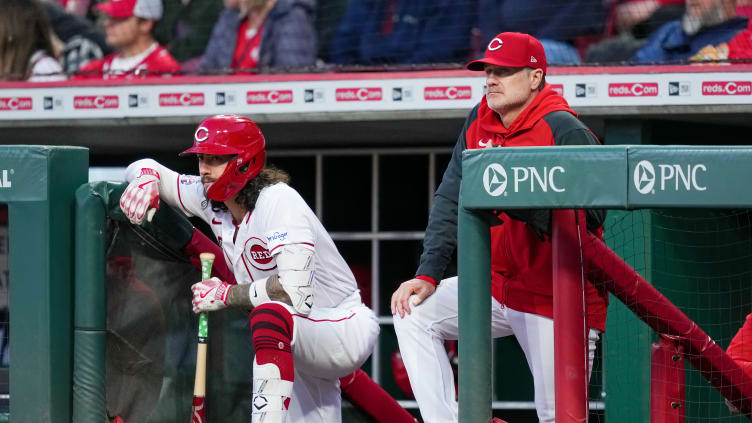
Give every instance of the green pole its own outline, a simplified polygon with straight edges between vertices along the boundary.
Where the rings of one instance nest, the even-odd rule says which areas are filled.
[[[491,402],[492,398],[491,379],[492,368],[491,361],[491,306],[490,237],[489,226],[478,214],[463,207],[461,198],[458,216],[458,261],[459,355],[459,421],[463,423],[489,422],[491,418]]]

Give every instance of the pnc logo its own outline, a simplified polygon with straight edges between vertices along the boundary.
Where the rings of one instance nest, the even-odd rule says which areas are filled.
[[[335,92],[336,101],[378,101],[382,100],[382,88],[338,88]]]
[[[498,197],[504,193],[507,185],[507,174],[503,166],[497,163],[493,163],[488,165],[483,174],[483,184],[486,191],[490,196]]]
[[[182,106],[200,106],[204,105],[204,93],[161,93],[159,96],[159,104],[161,107]]]
[[[0,100],[0,111],[30,110],[32,109],[33,102],[31,97],[2,97]]]
[[[293,103],[293,94],[292,90],[273,90],[271,91],[248,91],[246,97],[247,104],[265,104],[288,103]]]
[[[708,82],[703,82],[701,87],[702,95],[752,95],[752,82],[748,81],[710,81]]]
[[[629,97],[652,96],[657,96],[659,92],[658,83],[611,83],[608,87],[608,93],[609,97]]]
[[[265,243],[261,239],[254,237],[250,237],[246,242],[243,253],[244,257],[244,261],[260,271],[268,271],[276,268],[276,263],[267,248]]]
[[[565,169],[561,166],[554,166],[550,168],[546,166],[541,169],[531,166],[522,167],[516,166],[511,167],[512,175],[511,175],[514,192],[517,193],[522,189],[531,193],[538,191],[543,192],[566,192],[565,188],[561,188],[556,182],[557,174],[561,174],[565,173]],[[504,167],[497,163],[492,163],[486,167],[483,176],[483,184],[486,191],[489,195],[496,197],[502,195],[507,196],[506,188],[509,184],[508,175]]]
[[[446,86],[444,87],[426,87],[424,90],[424,100],[444,100],[467,99],[472,99],[472,88],[469,86]]]
[[[205,127],[202,126],[198,127],[194,135],[194,140],[199,143],[204,141],[208,138],[209,134],[209,130]]]
[[[678,164],[658,164],[656,169],[650,161],[642,160],[636,165],[633,175],[633,180],[635,187],[640,194],[654,194],[656,190],[661,191],[672,190],[676,192],[681,190],[686,191],[703,191],[707,190],[707,186],[702,186],[698,181],[698,172],[707,172],[707,167],[703,164],[688,165]]]
[[[633,176],[634,184],[639,193],[644,194],[652,192],[655,182],[655,169],[650,161],[644,160],[639,162],[635,168]]]

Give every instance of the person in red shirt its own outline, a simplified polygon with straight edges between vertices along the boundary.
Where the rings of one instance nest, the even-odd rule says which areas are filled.
[[[487,93],[468,115],[441,183],[435,194],[423,242],[423,252],[414,278],[400,284],[390,300],[394,326],[404,364],[424,423],[458,421],[458,409],[451,366],[444,347],[444,341],[458,339],[458,292],[470,282],[451,277],[442,280],[457,244],[457,216],[462,169],[461,156],[465,150],[533,146],[599,145],[597,138],[577,117],[564,98],[545,82],[547,59],[541,42],[528,34],[506,32],[497,35],[488,43],[484,58],[468,63],[467,69],[485,72]],[[514,336],[524,352],[534,380],[535,402],[539,420],[544,423],[553,423],[555,415],[552,256],[550,210],[506,210],[498,215],[499,221],[491,230],[491,325],[493,338]],[[585,287],[589,364],[591,369],[597,341],[605,330],[608,296],[604,289],[587,282]],[[587,210],[587,228],[595,236],[601,236],[605,210]]]
[[[179,71],[180,65],[165,49],[156,42],[153,36],[153,29],[155,24],[162,16],[162,0],[113,0],[105,3],[98,4],[95,8],[106,15],[104,23],[107,43],[119,50],[101,59],[89,62],[81,68],[75,78],[125,78],[159,76],[167,75]]]

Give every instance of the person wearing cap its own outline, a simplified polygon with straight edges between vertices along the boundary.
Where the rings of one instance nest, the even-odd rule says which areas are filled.
[[[154,40],[153,32],[154,24],[162,18],[162,0],[112,0],[108,2],[97,4],[94,9],[101,11],[106,17],[104,23],[107,43],[118,51],[103,58],[89,62],[80,68],[79,73],[75,78],[125,78],[169,75],[180,70],[180,65],[167,51]]]
[[[467,69],[485,72],[487,93],[468,115],[441,183],[435,194],[423,243],[423,251],[415,277],[401,284],[392,296],[391,306],[401,354],[423,419],[426,423],[457,421],[458,411],[452,370],[443,345],[444,340],[458,339],[458,277],[442,279],[457,244],[457,215],[460,183],[462,178],[461,153],[468,149],[531,146],[598,145],[599,141],[577,117],[564,98],[545,82],[547,63],[543,47],[535,37],[520,33],[500,33],[489,42],[483,58],[470,62]],[[522,348],[534,379],[535,403],[540,422],[554,422],[555,411],[552,279],[551,215],[549,210],[525,211],[502,211],[491,217],[499,223],[491,228],[492,304],[492,335],[496,338],[514,335]],[[589,361],[592,366],[596,343],[604,329],[608,299],[605,290],[598,290],[588,282],[586,288]],[[600,237],[605,211],[587,210],[587,226],[590,231]]]

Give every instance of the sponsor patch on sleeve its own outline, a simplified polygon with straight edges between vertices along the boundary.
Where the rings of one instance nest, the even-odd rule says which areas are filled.
[[[189,186],[187,185],[192,185],[198,183],[200,183],[200,177],[193,175],[181,175],[179,179],[179,180],[180,185]]]

